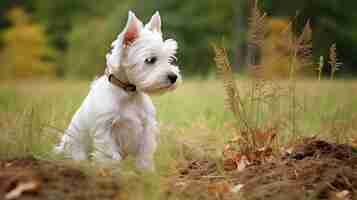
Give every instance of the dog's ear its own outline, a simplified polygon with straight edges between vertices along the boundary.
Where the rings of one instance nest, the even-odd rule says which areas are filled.
[[[151,18],[151,19],[148,24],[147,23],[145,27],[149,30],[160,33],[160,34],[162,33],[161,30],[161,18],[159,12],[157,11]]]
[[[131,43],[138,37],[143,25],[141,21],[138,19],[132,11],[129,11],[127,24],[123,32],[123,44],[126,45],[130,44]]]
[[[133,42],[137,39],[143,26],[142,22],[138,19],[132,11],[129,11],[128,18],[126,25],[124,29],[119,35],[117,39],[113,42],[111,46],[111,50],[106,54],[107,65],[109,68],[109,70],[114,70],[118,68],[120,66],[123,49],[128,45]]]

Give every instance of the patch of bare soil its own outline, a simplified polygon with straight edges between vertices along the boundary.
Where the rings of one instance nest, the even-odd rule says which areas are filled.
[[[222,173],[218,173],[218,168],[216,164],[208,161],[193,161],[188,163],[180,168],[178,177],[170,183],[167,195],[172,197],[172,191],[179,191],[183,195],[195,194],[197,199],[252,199],[256,200],[271,199],[290,199],[294,200],[307,199],[325,199],[342,200],[357,199],[357,150],[350,145],[330,143],[321,140],[313,139],[305,139],[300,144],[295,146],[283,155],[264,163],[250,165],[243,170],[236,169]],[[220,176],[217,174],[225,174]]]
[[[5,160],[0,160],[0,199],[41,200],[57,200],[61,199],[72,200],[84,200],[91,199],[110,200],[115,199],[120,188],[113,178],[99,178],[85,173],[77,167],[71,166],[69,164],[47,161],[42,161],[30,157],[21,159]]]

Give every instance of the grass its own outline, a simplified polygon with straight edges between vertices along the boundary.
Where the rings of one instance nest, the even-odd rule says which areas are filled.
[[[152,97],[157,108],[161,131],[159,147],[156,156],[157,174],[147,174],[140,172],[132,173],[132,158],[119,165],[123,170],[123,176],[121,180],[130,194],[130,199],[147,199],[148,194],[153,200],[163,198],[164,180],[174,173],[179,162],[190,159],[194,156],[209,156],[219,160],[224,144],[234,136],[234,118],[232,114],[224,109],[224,92],[221,82],[214,79],[207,80],[186,80],[183,85],[174,92],[160,96]],[[28,156],[29,154],[41,159],[61,159],[51,153],[53,146],[87,93],[89,88],[89,82],[68,80],[66,81],[53,80],[47,81],[7,82],[0,84],[0,125],[2,132],[0,136],[0,159]],[[296,97],[299,105],[295,114],[299,135],[318,135],[323,138],[340,142],[348,142],[357,129],[357,96],[353,95],[357,88],[357,81],[330,80],[298,80],[296,86]],[[281,123],[278,134],[280,143],[285,144],[291,133],[290,125],[283,125],[288,122],[289,100],[283,95],[272,102],[266,104],[258,109],[254,106],[248,111],[252,118],[268,124]],[[251,81],[240,77],[236,82],[244,98],[248,94]],[[283,88],[287,88],[288,82],[281,81],[277,83]],[[137,191],[134,196],[132,190]],[[244,101],[250,102],[246,97]]]

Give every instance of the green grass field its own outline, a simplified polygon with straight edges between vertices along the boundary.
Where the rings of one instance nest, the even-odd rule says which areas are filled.
[[[219,158],[225,143],[234,136],[233,126],[235,122],[232,114],[224,108],[224,90],[220,81],[214,80],[185,80],[183,85],[173,92],[152,98],[158,110],[158,119],[161,129],[159,146],[156,155],[157,174],[134,174],[130,173],[132,165],[131,159],[120,164],[118,168],[123,168],[124,180],[129,180],[124,185],[129,192],[133,189],[139,192],[132,193],[129,199],[151,199],[162,198],[163,184],[176,170],[175,166],[181,161],[188,160],[192,156],[207,156]],[[88,91],[90,83],[86,81],[79,81],[44,80],[40,81],[5,82],[0,84],[0,126],[2,132],[0,136],[0,159],[32,155],[40,159],[52,160],[61,159],[51,153],[53,145],[57,142],[62,130],[66,128],[72,116],[81,103]],[[317,135],[323,138],[340,142],[348,142],[357,129],[357,96],[353,94],[357,91],[357,81],[320,81],[302,80],[297,82],[296,97],[298,104],[294,110],[294,123],[297,128],[296,133],[300,135]],[[284,94],[260,105],[252,103],[253,99],[244,99],[247,104],[251,103],[248,107],[249,117],[256,127],[262,127],[266,125],[279,124],[279,130],[278,135],[281,146],[292,133],[289,116],[292,109],[289,105],[289,100]],[[251,80],[239,78],[237,84],[243,96],[248,96]],[[281,80],[278,84],[284,89],[287,83]]]

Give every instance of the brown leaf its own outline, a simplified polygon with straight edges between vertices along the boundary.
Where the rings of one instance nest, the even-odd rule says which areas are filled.
[[[32,181],[24,182],[19,182],[15,188],[10,191],[5,195],[5,199],[8,200],[10,200],[18,198],[25,192],[37,192],[39,189],[40,184],[39,181],[33,180]]]
[[[108,169],[102,168],[100,168],[98,172],[98,175],[102,177],[108,177],[112,176],[112,172]]]
[[[231,192],[231,188],[232,188],[230,184],[224,181],[224,182],[210,184],[208,187],[208,192],[213,193],[226,193]]]
[[[240,173],[241,172],[245,169],[246,169],[246,168],[250,163],[247,157],[248,156],[243,155],[240,160],[237,164],[237,169]]]
[[[294,149],[294,147],[290,147],[290,148],[283,149],[283,152],[287,154],[288,155],[292,154]]]
[[[353,139],[352,140],[352,145],[357,146],[357,138]]]
[[[347,200],[347,199],[351,199],[350,194],[350,192],[346,190],[336,193],[336,197],[340,199]]]
[[[254,161],[258,160],[258,156],[256,152],[249,152],[248,154],[247,152],[247,157],[249,161]]]
[[[352,200],[352,196],[350,191],[346,190],[342,190],[344,191],[336,192],[331,192],[329,196],[329,199],[332,200]]]
[[[236,163],[241,162],[239,161],[243,158],[241,157],[245,155],[243,155],[239,152],[236,152],[233,158],[233,159]]]
[[[226,144],[224,148],[224,152],[226,152],[231,150],[231,145],[230,144]]]
[[[229,159],[224,160],[224,170],[229,171],[231,171],[237,169],[237,164],[233,159],[229,158]]]
[[[258,153],[259,151],[260,156],[264,158],[264,157],[268,157],[272,155],[273,151],[274,150],[270,147],[264,147],[257,150]]]
[[[14,163],[8,162],[6,163],[5,164],[5,168],[11,167],[13,164]]]

